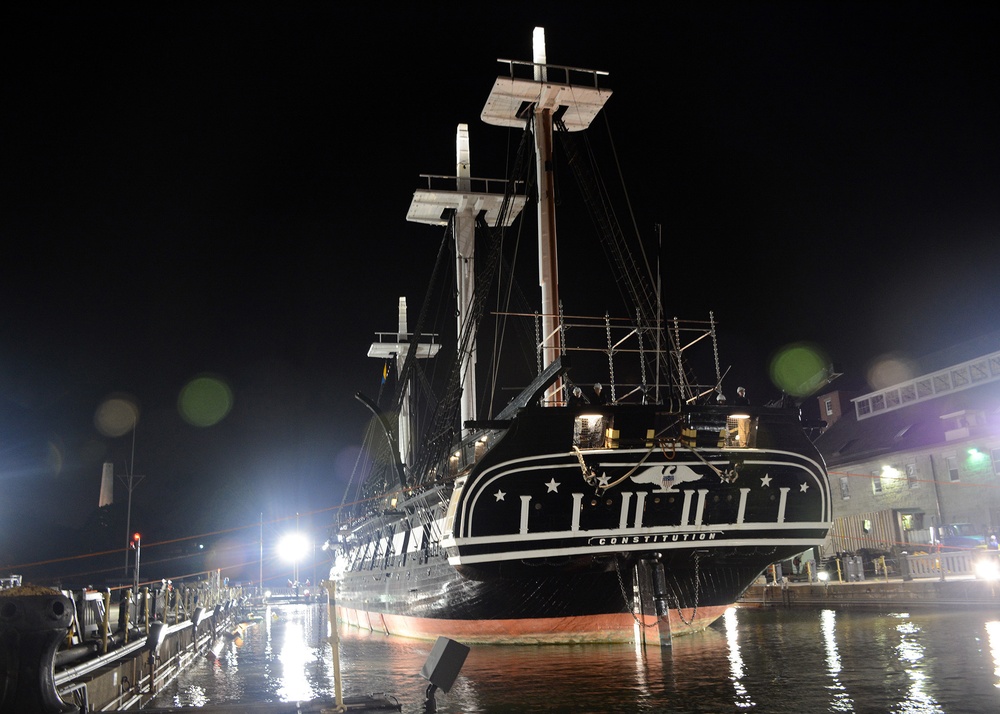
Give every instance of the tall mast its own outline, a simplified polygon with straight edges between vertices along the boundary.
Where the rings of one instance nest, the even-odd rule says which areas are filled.
[[[406,297],[399,297],[398,306],[398,324],[396,333],[377,333],[377,340],[371,344],[368,353],[369,357],[385,360],[394,358],[396,362],[397,374],[401,375],[410,347],[411,334],[408,330]],[[415,460],[416,453],[414,436],[416,432],[416,419],[415,396],[412,391],[410,380],[402,385],[403,394],[398,421],[399,460],[408,467],[412,467]],[[436,334],[425,335],[425,340],[416,345],[416,359],[434,358],[441,347],[436,341]]]
[[[499,180],[472,179],[471,158],[468,124],[458,124],[456,140],[456,177],[423,175],[428,188],[415,190],[407,215],[408,221],[436,225],[446,225],[452,218],[455,242],[457,306],[457,334],[460,341],[472,317],[472,306],[475,289],[475,218],[482,213],[488,225],[496,225],[503,205],[504,192],[490,192],[491,187],[503,188],[506,182]],[[461,353],[462,396],[461,401],[461,425],[476,418],[476,347],[474,336]],[[503,217],[505,227],[509,226],[524,206],[525,196],[513,196],[510,209]]]
[[[562,121],[568,131],[580,131],[587,128],[611,95],[611,91],[598,87],[598,78],[603,72],[547,64],[543,28],[535,28],[533,35],[533,63],[498,60],[510,66],[510,76],[497,79],[481,115],[484,122],[498,126],[522,127],[530,117],[534,131],[538,196],[538,239],[539,283],[541,291],[543,369],[555,361],[561,354],[559,323],[558,265],[552,151],[553,126],[557,118]],[[557,380],[546,392],[545,403],[551,405],[564,403],[561,380]],[[572,79],[582,78],[589,84],[573,84]],[[514,76],[527,73],[530,68],[530,78]]]

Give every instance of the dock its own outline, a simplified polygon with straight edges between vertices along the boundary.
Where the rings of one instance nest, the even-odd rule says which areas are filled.
[[[1000,582],[981,580],[971,576],[957,576],[946,579],[920,579],[906,580],[896,577],[848,582],[788,582],[752,585],[737,602],[742,607],[801,607],[906,609],[925,608],[975,608],[990,607],[1000,610]]]

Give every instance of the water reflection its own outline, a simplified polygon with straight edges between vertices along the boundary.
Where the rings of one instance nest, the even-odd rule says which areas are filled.
[[[836,638],[836,612],[832,610],[821,610],[820,615],[820,624],[825,648],[827,670],[832,683],[828,686],[831,696],[829,711],[838,712],[854,712],[854,703],[839,677],[841,670],[841,661]]]
[[[1000,710],[1000,621],[976,613],[882,614],[873,612],[733,609],[707,632],[675,639],[672,648],[601,645],[473,647],[451,692],[436,694],[440,714],[627,712],[728,712],[752,710],[769,714],[798,714],[802,712],[886,712],[914,714]],[[228,646],[214,662],[199,662],[159,696],[152,706],[292,700],[334,696],[333,668],[324,607],[284,606],[245,634],[243,647]],[[399,698],[405,712],[422,712],[426,682],[418,675],[434,644],[341,626],[341,658],[344,695],[384,692]]]
[[[897,625],[896,629],[900,636],[900,641],[896,648],[899,659],[904,665],[904,670],[910,679],[910,685],[907,691],[907,696],[901,704],[899,711],[916,714],[929,714],[942,711],[933,698],[926,690],[926,676],[921,665],[925,655],[925,649],[920,640],[921,628],[911,621],[906,621]]]
[[[735,608],[730,608],[725,611],[723,618],[729,650],[729,658],[731,678],[735,692],[734,704],[739,708],[749,708],[755,706],[746,688],[741,681],[744,675],[744,665],[740,650],[739,641],[738,616]]]
[[[281,649],[278,659],[281,664],[281,671],[280,682],[277,692],[281,701],[308,700],[315,697],[317,693],[312,690],[306,677],[306,666],[312,655],[313,649],[305,638],[303,628],[300,622],[293,622],[285,625],[283,636],[281,640]]]
[[[1000,621],[990,621],[985,624],[988,640],[993,659],[994,668],[993,673],[996,678],[994,686],[1000,689]]]

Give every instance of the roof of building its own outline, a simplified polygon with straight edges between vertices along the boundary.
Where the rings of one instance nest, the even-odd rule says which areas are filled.
[[[839,466],[871,459],[881,455],[918,450],[947,443],[946,432],[955,426],[941,417],[964,411],[981,411],[995,423],[1000,421],[1000,380],[994,380],[978,386],[947,394],[858,420],[855,410],[847,402],[843,416],[824,431],[815,441],[828,466]]]

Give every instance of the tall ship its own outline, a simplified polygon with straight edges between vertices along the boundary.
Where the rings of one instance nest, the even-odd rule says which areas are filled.
[[[831,490],[823,460],[808,437],[796,405],[788,401],[766,406],[724,402],[714,314],[695,322],[664,318],[656,272],[629,244],[613,217],[602,182],[586,177],[577,180],[610,267],[583,277],[590,292],[617,291],[628,304],[623,316],[584,317],[565,307],[559,293],[553,151],[563,150],[570,166],[585,163],[576,137],[582,136],[610,97],[603,72],[547,64],[542,28],[535,28],[533,62],[505,60],[482,112],[482,121],[521,133],[509,178],[492,182],[471,177],[468,127],[458,125],[456,177],[425,176],[410,205],[407,220],[445,227],[437,272],[454,273],[445,291],[456,301],[447,315],[456,343],[450,349],[428,324],[426,303],[412,329],[405,296],[399,298],[396,330],[377,334],[368,355],[384,362],[382,395],[357,395],[373,416],[331,540],[338,618],[350,624],[395,635],[429,639],[445,636],[467,643],[661,642],[708,627],[771,565],[822,543],[831,525]],[[516,267],[503,250],[519,236],[529,195],[537,203],[537,276],[542,303],[533,309],[516,310],[509,274]],[[506,389],[498,349],[519,328],[528,335],[531,372],[516,389]],[[714,373],[703,385],[694,378],[693,355],[700,355]]]

